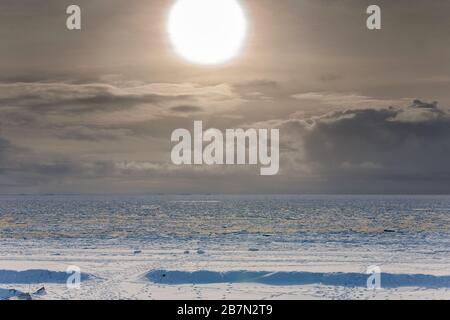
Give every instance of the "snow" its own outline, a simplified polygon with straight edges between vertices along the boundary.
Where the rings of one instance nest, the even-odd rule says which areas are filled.
[[[157,196],[62,196],[0,196],[0,299],[254,299],[450,299],[450,196]],[[381,290],[371,290],[366,287],[368,266],[378,266],[381,271]],[[67,287],[66,282],[69,276],[66,271],[69,266],[78,266],[83,274],[79,289]]]
[[[23,271],[9,270],[0,270],[0,284],[29,284],[52,283],[61,283],[65,284],[67,282],[68,274],[65,272],[60,271],[40,270],[27,270]],[[81,280],[85,281],[89,279],[89,275],[85,274],[81,274]]]
[[[110,239],[93,242],[81,239],[0,241],[0,286],[3,290],[0,297],[8,296],[9,288],[32,294],[44,285],[47,294],[42,296],[32,295],[32,299],[450,299],[449,253],[445,248],[428,248],[411,246],[402,251],[395,245],[386,250],[386,245],[372,244],[343,243],[287,242],[273,242],[269,244],[261,242],[265,237],[261,235],[257,239],[223,242],[203,240],[202,246],[205,250],[205,254],[184,254],[189,250],[195,252],[199,244],[197,240],[120,240]],[[65,284],[68,275],[64,272],[69,265],[78,266],[88,277],[81,284],[79,289],[68,289]],[[368,290],[365,285],[368,276],[365,272],[367,267],[374,264],[379,265],[382,270],[380,290]],[[249,246],[255,247],[260,242],[260,251],[248,251]],[[135,255],[133,250],[137,247],[142,248],[141,254]]]
[[[14,289],[6,289],[0,288],[0,300],[4,300],[13,298],[18,297],[24,295],[24,293],[20,291],[18,291]]]
[[[367,287],[367,281],[368,275],[363,273],[305,272],[271,272],[239,271],[217,272],[203,270],[194,272],[178,271],[156,270],[148,273],[146,276],[151,282],[162,284],[176,285],[185,284],[207,284],[230,283],[251,283],[275,286],[320,285],[351,287]],[[383,287],[388,288],[410,287],[414,286],[426,288],[450,288],[450,276],[438,276],[418,274],[386,274],[381,274],[383,281]]]

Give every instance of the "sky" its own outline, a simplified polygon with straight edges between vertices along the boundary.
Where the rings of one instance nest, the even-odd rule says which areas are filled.
[[[248,21],[248,35],[239,55],[227,63],[213,66],[202,66],[186,62],[174,52],[167,31],[167,19],[174,0],[70,0],[16,1],[0,0],[0,193],[392,193],[397,194],[450,192],[450,24],[450,1],[406,0],[386,1],[344,0],[240,0]],[[205,128],[276,128],[280,130],[280,171],[278,175],[263,177],[255,166],[174,166],[170,160],[172,131],[179,128],[192,129],[194,120],[202,120]],[[66,30],[66,7],[76,3],[82,8],[82,31]],[[366,28],[366,7],[375,3],[382,8],[382,30],[371,31]]]

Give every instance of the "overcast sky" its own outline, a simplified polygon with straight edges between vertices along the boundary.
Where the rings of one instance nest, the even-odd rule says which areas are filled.
[[[176,55],[169,42],[166,27],[168,14],[173,0],[67,0],[18,1],[0,0],[0,193],[206,193],[450,193],[450,18],[450,0],[405,0],[389,1],[339,0],[241,0],[249,25],[249,34],[241,54],[228,64],[206,67],[190,64]],[[260,177],[258,167],[176,167],[170,163],[171,132],[178,128],[192,128],[194,120],[204,120],[204,127],[229,128],[252,127],[279,128],[281,140],[280,174],[274,177]],[[82,31],[66,30],[66,7],[74,2],[82,7]],[[382,7],[382,31],[368,31],[365,23],[367,6],[375,3]]]

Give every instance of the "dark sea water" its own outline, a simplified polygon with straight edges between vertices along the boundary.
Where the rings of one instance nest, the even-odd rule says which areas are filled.
[[[306,239],[312,236],[331,239],[330,235],[341,235],[341,238],[350,235],[360,235],[366,238],[375,237],[381,239],[392,238],[398,235],[407,235],[416,241],[431,235],[435,238],[449,239],[450,235],[450,196],[361,196],[299,195],[243,195],[239,196],[223,195],[195,195],[175,196],[169,195],[115,196],[56,195],[40,196],[7,196],[0,196],[0,237],[33,239],[90,238],[96,239],[115,238],[151,238],[166,237],[177,238],[251,236]]]

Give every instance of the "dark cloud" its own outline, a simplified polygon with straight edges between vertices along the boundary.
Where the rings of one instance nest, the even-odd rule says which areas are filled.
[[[250,90],[267,89],[272,89],[277,88],[281,85],[275,80],[265,79],[255,79],[257,80],[253,80],[242,82],[237,83],[236,82],[235,87],[239,88],[252,89]]]
[[[450,192],[450,168],[447,163],[450,158],[450,116],[436,104],[416,101],[408,108],[358,109],[334,112],[320,116],[270,121],[256,126],[281,128],[281,174],[269,180],[281,192],[384,193],[415,193]],[[157,162],[137,160],[115,161],[106,156],[97,160],[37,158],[33,153],[21,151],[6,139],[0,139],[0,160],[3,168],[2,177],[9,185],[13,182],[25,186],[59,185],[65,181],[95,181],[95,186],[109,179],[118,179],[129,186],[151,184],[157,181],[164,184],[165,188],[176,190],[190,181],[204,181],[204,185],[198,185],[194,192],[205,192],[228,186],[238,185],[254,192],[270,192],[269,187],[262,184],[252,168],[177,167],[170,164],[170,160]],[[93,140],[91,128],[73,128],[72,137],[68,134],[65,138]],[[208,182],[212,177],[220,178],[221,184],[212,187]],[[421,117],[417,116],[417,105],[434,106],[419,109]],[[106,135],[104,139],[113,138]]]
[[[270,79],[255,79],[253,80],[243,81],[237,82],[233,84],[233,88],[238,92],[250,99],[253,99],[258,97],[268,97],[281,96],[284,90],[280,82],[276,80]]]
[[[0,125],[15,130],[19,127],[24,127],[38,145],[40,140],[57,139],[80,141],[111,141],[144,136],[168,136],[178,123],[183,122],[191,115],[207,116],[217,112],[229,110],[242,102],[240,95],[235,93],[230,85],[224,84],[208,86],[190,83],[184,84],[150,83],[120,80],[121,84],[101,83],[66,83],[62,82],[36,83],[0,83]]]
[[[70,116],[119,111],[128,111],[132,108],[140,106],[152,106],[151,112],[158,114],[165,108],[171,108],[175,111],[200,111],[199,107],[189,104],[189,102],[206,104],[210,110],[214,110],[214,106],[219,105],[225,108],[227,104],[233,105],[239,102],[239,96],[233,92],[229,85],[223,84],[212,86],[205,86],[194,84],[180,84],[150,83],[146,84],[126,83],[122,86],[105,83],[92,83],[76,84],[59,82],[53,83],[0,83],[0,113],[16,114],[21,111],[29,116],[30,113],[43,114],[57,114]]]
[[[450,168],[447,163],[450,158],[450,115],[436,104],[417,100],[406,108],[391,107],[372,109],[368,108],[333,112],[320,116],[274,120],[253,125],[257,127],[275,127],[281,130],[281,174],[272,178],[271,183],[279,192],[384,193],[413,193],[450,192]],[[130,155],[127,161],[113,160],[106,154],[95,159],[72,158],[59,155],[38,156],[31,151],[18,148],[8,139],[0,138],[0,172],[3,188],[13,185],[17,188],[35,186],[48,188],[72,181],[92,181],[92,185],[100,185],[109,179],[117,179],[131,187],[135,185],[152,185],[157,181],[164,184],[166,190],[176,190],[190,181],[204,181],[204,185],[198,185],[194,192],[205,192],[228,186],[238,185],[254,192],[270,192],[269,187],[261,184],[254,168],[177,167],[170,164],[170,160],[154,162],[150,159],[143,160]],[[127,136],[130,132],[86,126],[65,127],[58,138],[94,142],[119,139]],[[149,126],[158,131],[165,129],[168,138],[171,125],[156,121]],[[212,187],[208,182],[212,177],[220,178],[221,184]]]
[[[438,102],[436,101],[430,103],[421,101],[422,100],[417,99],[415,100],[414,100],[410,107],[413,108],[433,109],[437,109],[438,107]]]
[[[30,166],[29,169],[33,174],[37,174],[46,178],[54,179],[59,178],[79,178],[86,179],[91,178],[96,179],[111,176],[114,172],[114,164],[110,161],[85,161],[87,162],[68,160],[64,160],[60,161],[56,161],[47,163],[41,163]]]
[[[283,156],[291,166],[285,169],[287,174],[295,172],[300,175],[315,176],[317,181],[324,180],[320,188],[333,192],[388,192],[416,192],[450,192],[450,168],[447,163],[450,158],[450,117],[435,104],[417,101],[409,108],[360,109],[335,112],[318,117],[288,120],[279,124],[284,135],[283,145],[288,147]],[[418,106],[426,106],[425,114],[418,118],[415,111]],[[304,172],[298,172],[299,168],[303,168]]]
[[[88,161],[84,161],[80,159],[70,159],[70,157],[56,156],[50,156],[43,158],[30,150],[25,148],[21,148],[14,145],[6,139],[0,137],[0,192],[20,192],[24,190],[32,190],[34,192],[51,185],[52,192],[57,192],[58,185],[69,183],[75,180],[90,180],[103,179],[114,176],[116,171],[114,163],[108,160]],[[79,188],[76,192],[82,192]]]
[[[318,80],[321,82],[326,82],[324,83],[330,82],[334,82],[342,79],[343,77],[341,75],[329,73],[330,74],[324,74],[318,77]]]
[[[11,147],[11,143],[7,140],[0,137],[0,164],[1,166],[9,154],[12,146]],[[0,170],[2,170],[1,167]]]
[[[62,128],[58,132],[57,130],[56,136],[61,139],[97,142],[97,141],[108,140],[116,141],[122,139],[128,135],[131,134],[131,130],[121,129],[105,129],[97,127],[91,126],[92,127],[84,126],[71,126]]]
[[[200,112],[204,109],[203,108],[195,106],[186,105],[183,105],[179,106],[173,107],[170,109],[176,112],[185,113],[191,113]]]
[[[97,113],[101,112],[128,109],[138,105],[147,104],[155,104],[172,101],[189,99],[189,95],[166,95],[150,93],[143,93],[129,92],[125,89],[118,88],[107,84],[91,84],[79,85],[60,83],[17,83],[1,87],[3,91],[12,90],[8,97],[0,97],[0,107],[8,107],[23,108],[26,112],[71,114],[81,115],[87,113]]]

